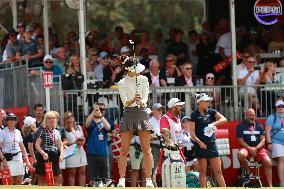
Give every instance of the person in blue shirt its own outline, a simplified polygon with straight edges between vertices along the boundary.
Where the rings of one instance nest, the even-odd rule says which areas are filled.
[[[87,145],[87,158],[88,166],[90,177],[90,183],[95,183],[95,186],[103,186],[100,184],[106,184],[110,177],[109,156],[107,140],[107,132],[111,129],[110,125],[107,121],[103,116],[101,111],[99,105],[95,105],[93,112],[88,116],[86,121],[87,137],[86,141]]]
[[[266,142],[268,145],[268,150],[272,151],[272,158],[273,158],[277,160],[277,165],[278,175],[280,183],[280,187],[284,187],[284,103],[282,100],[278,100],[275,105],[276,109],[276,113],[272,114],[267,118],[266,123],[265,131],[266,135]]]
[[[215,141],[216,139],[214,131],[216,126],[220,125],[226,122],[228,120],[224,116],[217,111],[213,109],[209,108],[210,102],[213,98],[204,93],[199,94],[201,95],[197,95],[197,100],[196,100],[198,107],[191,115],[191,122],[189,126],[190,134],[191,137],[194,142],[196,152],[196,156],[198,160],[199,169],[200,175],[199,174],[200,183],[200,187],[206,187],[206,173],[208,161],[213,170],[217,182],[219,187],[226,187],[225,181],[222,173],[221,166],[221,162]]]
[[[59,82],[59,78],[62,74],[62,71],[60,67],[58,66],[53,64],[53,59],[51,55],[45,55],[43,61],[43,67],[41,67],[41,71],[38,70],[31,70],[30,73],[32,75],[39,75],[43,72],[42,71],[52,71],[53,73],[53,82],[57,82],[57,83]]]

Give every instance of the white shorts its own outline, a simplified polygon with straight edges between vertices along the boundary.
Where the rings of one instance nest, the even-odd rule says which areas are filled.
[[[24,165],[23,160],[12,160],[7,162],[10,170],[10,175],[13,176],[19,176],[24,175]]]
[[[284,145],[282,144],[272,144],[272,158],[283,157],[284,155]]]
[[[66,168],[75,168],[85,166],[87,165],[87,161],[86,154],[83,148],[84,147],[80,147],[77,152],[73,156],[66,158]]]

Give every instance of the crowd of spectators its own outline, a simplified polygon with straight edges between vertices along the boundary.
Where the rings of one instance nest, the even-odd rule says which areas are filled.
[[[135,41],[135,55],[141,58],[141,63],[147,68],[145,72],[149,76],[149,69],[151,78],[154,82],[154,86],[181,85],[181,80],[186,80],[188,86],[193,81],[192,85],[196,85],[195,80],[197,78],[205,80],[208,73],[214,73],[217,85],[222,85],[231,84],[231,67],[229,61],[231,54],[231,34],[229,28],[229,22],[225,19],[220,19],[219,23],[213,28],[210,28],[208,22],[202,23],[202,31],[198,33],[194,28],[187,31],[183,31],[177,28],[170,28],[168,36],[164,37],[165,31],[149,31],[136,29],[129,33],[125,32],[123,27],[116,26],[114,32],[104,33],[98,30],[94,30],[86,33],[86,46],[87,58],[86,62],[87,74],[86,78],[82,78],[81,66],[79,48],[79,41],[78,34],[72,31],[68,32],[65,37],[61,38],[49,27],[49,32],[50,40],[49,45],[50,53],[44,53],[44,46],[43,27],[38,23],[31,26],[27,26],[21,22],[17,27],[17,31],[12,29],[2,41],[2,62],[9,62],[24,59],[29,59],[29,67],[42,67],[45,69],[47,64],[44,58],[44,54],[50,54],[53,61],[53,67],[48,69],[53,70],[55,65],[59,67],[61,71],[56,71],[55,75],[63,75],[65,78],[64,82],[71,80],[78,80],[77,84],[71,86],[67,84],[62,85],[64,89],[79,89],[83,86],[80,84],[85,79],[93,79],[104,82],[99,87],[109,87],[117,83],[124,73],[120,67],[117,58],[120,55],[133,55],[133,49],[128,40]],[[259,25],[255,28],[249,28],[242,26],[237,29],[237,50],[242,53],[242,59],[239,60],[237,75],[241,75],[240,68],[246,68],[245,60],[248,55],[255,59],[255,63],[251,65],[253,67],[263,62],[255,55],[265,52],[273,52],[276,50],[284,51],[283,32],[282,26],[276,26],[269,29]],[[151,60],[156,62],[153,64],[158,64],[159,78],[151,72],[156,66],[151,65]],[[217,70],[215,68],[222,59],[229,64],[221,69]],[[192,68],[191,75],[183,68],[185,63],[190,63]],[[281,66],[281,59],[275,66]],[[265,83],[263,77],[258,78]]]

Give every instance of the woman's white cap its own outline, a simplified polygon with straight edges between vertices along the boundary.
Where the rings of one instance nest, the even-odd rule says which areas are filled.
[[[24,120],[24,125],[26,126],[33,125],[31,124],[36,123],[36,119],[30,116],[27,116]]]
[[[197,94],[196,101],[198,103],[202,101],[212,101],[213,99],[213,98],[209,96],[205,93],[202,93],[198,95]]]
[[[136,64],[138,65],[134,65],[130,67],[127,67],[124,69],[134,73],[141,73],[145,68],[145,66],[140,63]]]
[[[185,104],[185,102],[181,102],[178,98],[172,98],[167,104],[168,108],[172,108],[176,106],[181,106]]]

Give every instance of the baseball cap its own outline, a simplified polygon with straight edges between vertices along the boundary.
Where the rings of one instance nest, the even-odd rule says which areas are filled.
[[[123,53],[129,52],[130,50],[130,48],[126,46],[123,46],[121,49],[120,53],[122,54]]]
[[[202,101],[212,101],[213,99],[213,98],[209,96],[205,93],[200,93],[202,94],[197,95],[196,102],[198,103]]]
[[[168,105],[167,103],[168,108],[173,108],[171,107],[179,106],[180,104],[180,106],[185,104],[185,102],[181,102],[178,98],[172,98],[168,103]]]
[[[284,102],[282,100],[279,100],[275,103],[275,107],[282,106],[284,106]]]
[[[36,119],[30,116],[27,116],[24,120],[24,125],[26,126],[33,125],[31,124],[36,123]]]
[[[45,55],[43,61],[49,60],[53,61],[53,59],[51,55]]]
[[[26,25],[24,23],[20,22],[17,26],[17,28],[22,27],[26,27]]]
[[[101,53],[100,51],[99,58],[105,58],[103,57],[108,56],[108,53],[104,51],[102,51]]]
[[[184,116],[181,121],[181,123],[183,123],[191,121],[191,118],[188,116]]]
[[[206,75],[206,79],[211,78],[215,78],[214,74],[212,73],[207,73]]]
[[[156,109],[160,109],[164,107],[159,103],[155,103],[154,105],[153,103],[152,110]]]

